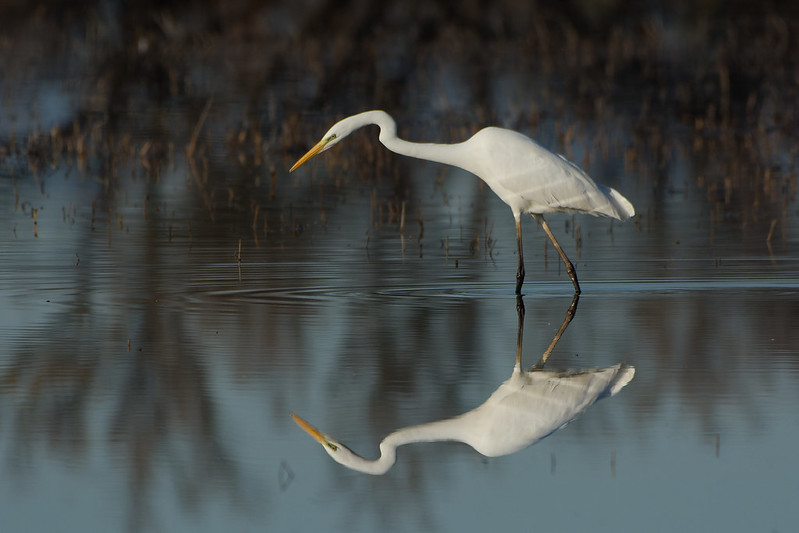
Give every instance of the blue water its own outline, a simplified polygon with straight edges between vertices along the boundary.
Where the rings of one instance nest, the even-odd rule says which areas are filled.
[[[370,459],[376,457],[378,440],[395,429],[457,415],[479,405],[510,374],[515,357],[517,316],[513,285],[515,263],[512,218],[488,190],[478,188],[458,216],[433,195],[410,199],[425,219],[423,237],[416,223],[369,225],[369,201],[352,194],[346,205],[332,201],[322,223],[317,207],[298,205],[293,214],[305,221],[303,231],[276,228],[256,243],[250,227],[240,228],[236,209],[221,209],[212,225],[203,209],[179,208],[189,191],[168,199],[175,209],[145,210],[128,190],[123,218],[96,215],[93,229],[85,182],[54,173],[45,180],[50,195],[41,195],[32,182],[17,182],[20,198],[40,205],[35,237],[30,214],[6,204],[2,224],[15,232],[3,241],[0,451],[4,483],[0,485],[4,528],[23,530],[242,530],[484,530],[494,527],[567,531],[589,527],[595,530],[789,530],[796,484],[788,468],[799,429],[794,421],[798,372],[795,302],[799,289],[795,243],[789,240],[772,255],[740,251],[747,238],[718,237],[708,249],[706,227],[683,223],[678,246],[626,225],[577,216],[584,236],[577,267],[584,291],[575,317],[546,367],[583,370],[624,362],[637,368],[634,380],[615,397],[600,401],[569,426],[515,455],[488,459],[459,443],[413,444],[400,449],[397,463],[385,476],[373,478],[338,466],[288,416],[293,410]],[[525,221],[526,270],[523,363],[530,367],[549,344],[571,301],[571,284],[533,221]],[[179,165],[155,190],[178,191]],[[565,217],[551,218],[573,254]],[[490,255],[483,250],[487,218],[495,244]],[[476,234],[482,248],[472,254],[468,244]],[[72,203],[75,215],[65,218],[60,207]],[[2,197],[14,197],[6,180]]]

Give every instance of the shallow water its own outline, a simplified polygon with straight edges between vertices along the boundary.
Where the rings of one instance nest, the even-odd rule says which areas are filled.
[[[337,92],[335,109],[306,103],[317,88],[312,72],[279,71],[256,110],[244,92],[204,91],[191,102],[131,97],[128,108],[105,114],[89,110],[62,128],[74,111],[54,95],[80,83],[57,69],[46,82],[22,80],[8,98],[25,101],[1,121],[0,228],[0,455],[0,519],[3,531],[483,531],[495,528],[556,531],[788,531],[795,525],[797,408],[799,397],[799,214],[794,196],[796,155],[786,131],[745,126],[736,135],[764,143],[741,155],[724,151],[727,128],[699,134],[678,119],[653,112],[645,135],[636,129],[623,88],[613,123],[567,111],[542,112],[534,125],[525,120],[525,74],[498,64],[489,99],[499,117],[581,162],[598,181],[617,187],[636,205],[637,218],[624,223],[579,215],[551,215],[549,223],[576,265],[583,291],[575,315],[544,368],[586,370],[622,363],[635,367],[635,378],[615,396],[602,399],[565,427],[518,453],[488,459],[460,442],[416,443],[399,448],[397,463],[383,476],[369,476],[338,465],[290,418],[293,411],[369,459],[377,457],[380,439],[400,428],[460,415],[482,404],[512,373],[517,350],[516,246],[511,212],[481,181],[464,172],[389,154],[366,130],[291,175],[286,170],[357,97]],[[572,286],[546,236],[529,217],[523,221],[525,268],[522,367],[533,366],[554,338],[572,301]],[[466,112],[474,100],[450,55],[420,54],[412,71],[436,97],[422,104],[406,84],[395,89],[414,103],[400,120],[402,134],[415,140],[457,140],[481,117]],[[540,109],[558,98],[558,72],[534,85]],[[740,185],[731,167],[768,174],[763,186]],[[343,76],[344,90],[366,82]],[[186,149],[199,123],[196,152]],[[29,122],[23,110],[44,105]]]
[[[584,290],[576,315],[547,364],[547,368],[597,368],[621,362],[635,366],[636,378],[616,397],[601,401],[568,427],[514,455],[488,459],[459,443],[406,445],[388,475],[374,478],[337,466],[288,416],[293,410],[369,458],[376,457],[379,439],[400,427],[446,418],[476,407],[511,373],[516,343],[515,257],[511,216],[485,189],[479,189],[467,203],[485,203],[478,213],[451,214],[438,197],[413,199],[424,214],[424,235],[408,221],[404,241],[397,224],[369,226],[368,203],[353,194],[346,205],[330,205],[324,223],[312,221],[301,231],[278,230],[256,242],[247,231],[238,231],[235,208],[218,215],[214,224],[184,223],[205,215],[176,207],[153,214],[130,202],[123,221],[95,219],[78,197],[87,182],[54,174],[45,180],[51,195],[40,195],[31,183],[18,183],[19,196],[40,204],[35,237],[29,214],[6,208],[2,224],[16,233],[3,243],[2,397],[3,517],[9,530],[98,530],[336,529],[445,530],[514,527],[570,531],[579,528],[641,530],[790,528],[795,482],[790,468],[797,432],[797,262],[794,242],[788,240],[770,257],[764,243],[758,253],[744,253],[747,237],[719,236],[708,249],[706,227],[690,224],[671,229],[681,241],[653,244],[652,232],[597,219],[579,217],[584,239],[577,266]],[[526,220],[527,271],[523,363],[530,367],[551,341],[571,301],[571,285],[551,250],[545,259],[542,233]],[[486,216],[495,242],[491,255],[469,251],[470,236],[485,236]],[[72,218],[58,212],[70,194],[76,195]],[[317,207],[295,207],[294,216],[313,220]],[[169,189],[172,177],[165,175],[160,186]]]

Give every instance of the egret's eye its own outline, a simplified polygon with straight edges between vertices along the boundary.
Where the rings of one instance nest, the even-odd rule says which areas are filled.
[[[335,134],[331,134],[330,136],[325,139],[325,143],[330,142],[336,139],[337,137],[337,135]]]
[[[325,444],[325,445],[333,451],[337,451],[338,447],[334,444],[326,441]]]

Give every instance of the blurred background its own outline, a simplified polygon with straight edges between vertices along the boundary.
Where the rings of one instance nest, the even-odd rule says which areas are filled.
[[[0,2],[0,487],[0,523],[2,531],[304,531],[312,529],[416,531],[485,530],[491,528],[615,531],[787,531],[794,526],[796,413],[799,387],[799,214],[796,197],[799,10],[789,3],[573,1],[566,2],[466,1],[454,5],[412,1],[198,2],[23,2]],[[289,418],[292,410],[372,459],[383,436],[397,428],[458,415],[480,404],[511,374],[516,350],[515,237],[511,212],[480,180],[458,169],[397,156],[379,145],[376,128],[366,128],[290,175],[287,170],[337,119],[369,109],[384,109],[397,120],[400,137],[423,142],[459,142],[488,124],[517,129],[567,157],[632,201],[638,214],[628,222],[555,214],[549,222],[577,269],[583,291],[578,311],[547,366],[592,369],[622,362],[636,366],[636,377],[617,397],[601,402],[576,422],[528,450],[490,461],[462,444],[408,445],[389,474],[374,479],[336,465]],[[529,217],[523,221],[526,259],[524,361],[530,367],[547,347],[571,303],[572,285],[545,237]]]

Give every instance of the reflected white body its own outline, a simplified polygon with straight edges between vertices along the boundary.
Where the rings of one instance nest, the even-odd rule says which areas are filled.
[[[635,370],[630,366],[619,364],[606,368],[574,372],[559,372],[540,370],[522,371],[518,362],[511,376],[483,404],[472,410],[456,417],[401,429],[390,434],[380,444],[381,457],[376,460],[368,460],[358,455],[331,437],[320,432],[295,415],[295,420],[319,442],[334,460],[352,469],[375,475],[384,474],[396,461],[396,447],[409,443],[449,440],[464,442],[482,454],[491,457],[514,453],[541,440],[569,423],[599,399],[616,394],[633,378]]]

